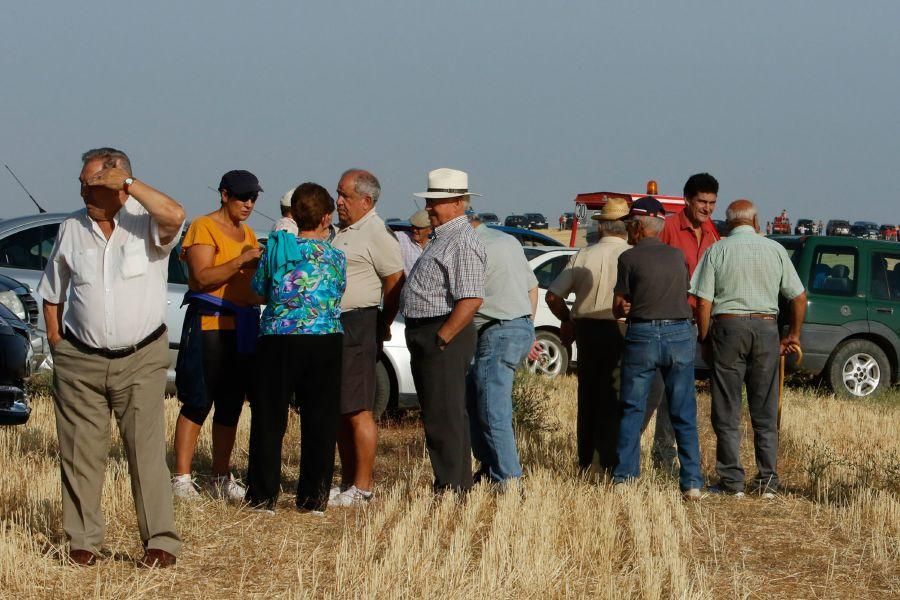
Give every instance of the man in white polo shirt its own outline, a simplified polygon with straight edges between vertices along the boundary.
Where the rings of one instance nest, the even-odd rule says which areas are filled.
[[[69,561],[82,566],[94,565],[104,540],[105,524],[100,504],[108,454],[110,411],[114,412],[126,452],[140,536],[146,551],[138,566],[163,567],[173,566],[182,543],[175,527],[170,475],[165,458],[166,446],[163,401],[169,357],[165,322],[169,253],[177,242],[186,213],[171,197],[132,177],[130,161],[123,152],[107,147],[85,152],[79,181],[85,208],[73,213],[62,224],[37,292],[44,298],[43,309],[54,362],[53,385],[61,469],[63,528],[70,542]]]
[[[345,253],[347,262],[346,289],[341,302],[341,320],[344,331],[342,364],[341,417],[338,433],[338,450],[341,461],[342,482],[339,489],[333,488],[329,506],[348,506],[367,502],[372,499],[374,463],[377,445],[377,430],[373,413],[375,398],[375,369],[381,343],[390,338],[390,326],[397,313],[404,274],[399,242],[374,210],[381,191],[379,180],[366,170],[352,169],[343,173],[337,188],[337,206],[339,230],[332,244]]]

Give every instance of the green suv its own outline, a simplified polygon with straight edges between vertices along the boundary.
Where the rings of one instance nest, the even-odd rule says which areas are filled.
[[[808,307],[801,334],[803,357],[801,364],[788,364],[791,369],[822,376],[837,395],[862,397],[884,391],[898,381],[898,358],[900,354],[900,243],[843,237],[806,237],[774,236],[786,247],[807,290]]]

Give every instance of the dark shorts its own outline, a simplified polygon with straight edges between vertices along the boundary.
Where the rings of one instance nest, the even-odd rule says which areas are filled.
[[[344,328],[340,410],[340,414],[349,414],[364,410],[372,411],[374,407],[376,387],[375,369],[378,356],[377,331],[378,307],[370,307],[346,312],[341,314],[341,323]]]
[[[206,394],[209,404],[205,407],[191,407],[183,404],[181,413],[192,422],[202,425],[214,405],[213,422],[229,427],[236,427],[245,399],[253,390],[254,357],[250,355],[242,355],[237,352],[237,335],[235,330],[210,330],[201,332],[203,356],[202,364]]]

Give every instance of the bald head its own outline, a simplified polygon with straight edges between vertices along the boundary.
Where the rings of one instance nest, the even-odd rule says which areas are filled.
[[[748,225],[757,227],[757,210],[754,204],[750,200],[744,199],[737,199],[728,206],[726,213],[726,219],[730,229],[742,225]]]

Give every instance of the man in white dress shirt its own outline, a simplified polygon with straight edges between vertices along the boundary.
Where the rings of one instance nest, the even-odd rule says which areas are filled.
[[[175,526],[170,476],[165,459],[166,446],[163,403],[169,357],[165,321],[169,253],[176,244],[186,215],[183,208],[169,196],[132,177],[130,161],[124,153],[109,147],[86,151],[79,180],[85,208],[72,213],[60,226],[56,242],[39,286],[54,363],[53,387],[61,468],[63,527],[70,543],[69,558],[73,564],[87,566],[95,564],[104,540],[105,524],[100,502],[108,455],[110,412],[114,413],[126,451],[139,530],[146,552],[137,565],[147,567],[172,567],[182,544]]]

